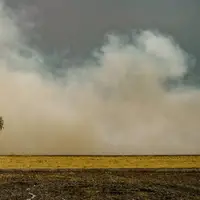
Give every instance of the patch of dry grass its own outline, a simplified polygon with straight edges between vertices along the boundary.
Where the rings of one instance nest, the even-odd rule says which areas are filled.
[[[200,156],[0,156],[0,169],[46,169],[46,168],[50,169],[54,169],[59,168],[57,169],[68,168],[200,168]]]

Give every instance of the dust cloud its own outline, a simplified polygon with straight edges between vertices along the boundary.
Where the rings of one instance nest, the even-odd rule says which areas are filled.
[[[180,48],[172,38],[157,31],[143,31],[133,32],[132,39],[124,36],[107,35],[105,42],[99,50],[94,53],[94,59],[88,59],[81,66],[72,68],[66,67],[64,82],[51,76],[42,60],[42,56],[39,52],[35,54],[38,59],[26,55],[26,49],[35,52],[26,43],[26,38],[18,27],[13,13],[1,3],[0,8],[0,114],[4,118],[5,127],[0,136],[0,154],[45,154],[49,155],[62,154],[156,154],[200,154],[200,148],[199,144],[200,138],[200,92],[198,88],[182,85],[182,80],[194,63],[192,58]]]

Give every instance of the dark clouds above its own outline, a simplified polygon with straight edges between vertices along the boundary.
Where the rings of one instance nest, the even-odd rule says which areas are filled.
[[[164,33],[168,33],[174,36],[184,49],[190,53],[194,54],[197,58],[200,57],[200,53],[199,49],[200,43],[199,39],[200,31],[200,25],[199,21],[200,15],[200,0],[140,0],[59,0],[6,0],[7,4],[13,8],[23,8],[23,12],[21,15],[20,24],[25,30],[30,29],[33,36],[33,31],[39,35],[40,39],[38,37],[33,40],[35,44],[39,45],[43,50],[50,50],[54,48],[59,50],[69,46],[73,54],[77,56],[83,55],[97,45],[102,43],[105,33],[109,31],[116,30],[124,32],[129,32],[133,29],[158,29]],[[36,27],[33,29],[32,23],[30,23],[31,20],[36,23]]]

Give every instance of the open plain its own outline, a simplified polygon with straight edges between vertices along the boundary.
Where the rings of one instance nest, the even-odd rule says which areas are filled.
[[[117,199],[125,200],[148,199],[152,200],[167,199],[180,199],[184,200],[193,199],[195,200],[200,199],[200,156],[0,156],[0,200],[7,200],[71,200],[75,199],[79,200],[92,199],[96,200]]]
[[[49,169],[84,168],[126,168],[200,168],[200,156],[194,156],[196,155],[192,156],[0,156],[0,169]]]

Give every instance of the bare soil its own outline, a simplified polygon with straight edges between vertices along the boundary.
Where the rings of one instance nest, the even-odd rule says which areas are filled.
[[[53,171],[45,172],[34,171],[30,172],[21,171],[15,172],[0,172],[0,200],[76,200],[121,200],[160,200],[158,199],[167,200],[175,200],[179,199],[184,200],[200,200],[200,172],[198,171],[165,171],[147,171],[121,170],[97,169],[95,170],[81,169],[79,170]]]

